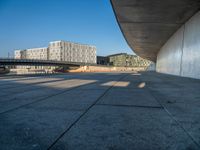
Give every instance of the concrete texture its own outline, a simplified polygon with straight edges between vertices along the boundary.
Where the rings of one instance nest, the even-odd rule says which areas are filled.
[[[91,66],[93,65],[87,66],[82,66],[77,69],[71,70],[67,70],[67,72],[72,72],[70,73],[75,72],[112,72],[127,71],[145,71],[147,69],[148,65],[146,63],[146,65],[135,67],[125,67],[109,66]]]
[[[200,64],[200,35],[200,12],[199,12],[189,20],[185,25],[184,40],[183,52],[182,61],[182,70],[181,75],[184,76],[196,78],[200,78],[200,70],[199,72]]]
[[[199,70],[200,66],[200,36],[199,38],[200,32],[200,12],[198,12],[179,29],[165,44],[161,49],[158,54],[157,59],[157,63],[156,70],[159,72],[171,74],[188,77],[196,78],[200,79],[200,74]]]
[[[118,22],[121,29],[128,43],[135,53],[141,57],[146,58],[155,62],[156,60],[157,54],[160,49],[171,36],[177,30],[191,17],[199,10],[200,6],[200,0],[167,0],[163,1],[153,0],[111,0],[112,5]]]
[[[158,54],[157,59],[156,70],[159,72],[165,73],[169,73],[175,75],[180,75],[181,67],[182,52],[183,46],[183,41],[184,27],[182,27],[169,39],[167,43],[163,46]]]
[[[25,150],[30,149],[34,150],[53,149],[57,150],[70,149],[86,149],[90,150],[99,149],[105,150],[120,149],[140,149],[144,150],[148,149],[153,150],[162,149],[166,150],[173,149],[190,150],[200,149],[200,125],[199,116],[200,80],[161,74],[153,72],[139,73],[128,72],[124,73],[73,73],[53,76],[23,77],[11,77],[13,78],[0,77],[0,90],[2,95],[0,99],[0,149],[7,150]],[[2,86],[6,84],[14,86],[8,86]]]

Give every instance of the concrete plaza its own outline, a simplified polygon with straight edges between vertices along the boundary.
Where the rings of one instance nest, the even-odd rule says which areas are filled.
[[[0,77],[0,149],[5,150],[43,150],[47,149],[56,150],[62,150],[66,149],[75,150],[135,150],[187,150],[200,149],[200,80],[161,74],[153,72],[135,73],[131,72],[123,73],[73,73],[57,75],[27,76],[4,76]]]

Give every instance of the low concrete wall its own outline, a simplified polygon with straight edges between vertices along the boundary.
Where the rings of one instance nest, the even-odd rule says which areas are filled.
[[[105,66],[106,67],[102,66],[81,66],[81,67],[75,70],[70,70],[67,72],[108,72],[123,71],[144,71],[148,68],[146,67],[111,67],[107,66],[109,67]]]
[[[54,73],[54,71],[50,69],[29,69],[23,68],[25,69],[10,69],[10,74],[41,74],[50,73]]]
[[[170,74],[188,77],[196,78],[200,79],[200,12],[197,13],[181,27],[164,45],[159,52],[157,56],[157,61],[156,68],[157,72],[165,73]]]

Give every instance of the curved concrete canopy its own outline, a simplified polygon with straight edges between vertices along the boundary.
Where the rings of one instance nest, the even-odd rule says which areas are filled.
[[[172,35],[177,29],[199,10],[200,6],[200,0],[111,0],[111,3],[116,16],[116,18],[123,34],[126,39],[129,46],[133,49],[136,54],[142,57],[155,62],[156,60],[157,54],[160,49],[164,44]]]

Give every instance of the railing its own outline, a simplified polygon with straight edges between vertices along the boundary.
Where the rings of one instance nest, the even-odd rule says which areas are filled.
[[[93,63],[77,62],[64,61],[48,60],[32,59],[24,59],[8,58],[0,58],[0,64],[3,63],[1,64],[6,63],[33,63],[50,65],[54,64],[52,65],[96,65]]]

